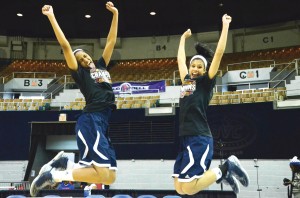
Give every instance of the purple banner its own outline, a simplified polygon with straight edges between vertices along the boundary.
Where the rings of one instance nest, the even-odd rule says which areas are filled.
[[[112,86],[113,90],[115,94],[133,94],[150,93],[154,93],[165,92],[166,85],[165,84],[165,80],[160,80],[162,81],[141,82],[142,83],[136,82],[129,82],[113,83]]]

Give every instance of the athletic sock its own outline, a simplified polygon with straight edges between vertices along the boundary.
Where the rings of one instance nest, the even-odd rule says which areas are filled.
[[[73,175],[71,174],[73,174],[73,170],[57,171],[54,169],[51,170],[52,177],[55,182],[70,181],[74,181]]]
[[[226,176],[228,169],[228,165],[229,164],[225,163],[221,165],[219,165],[219,169],[221,170],[223,176]]]
[[[222,176],[222,172],[220,168],[212,168],[214,169],[210,169],[215,173],[216,177],[216,180],[219,180]]]
[[[73,161],[69,160],[68,159],[67,166],[66,170],[70,170],[74,168],[75,163]]]

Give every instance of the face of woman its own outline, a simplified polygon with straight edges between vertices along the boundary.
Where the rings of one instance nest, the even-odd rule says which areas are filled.
[[[86,52],[82,51],[77,51],[79,52],[76,52],[75,56],[77,61],[79,62],[82,67],[89,67],[90,64],[94,62],[93,61],[92,59]]]
[[[197,77],[199,76],[203,76],[205,74],[206,70],[205,71],[205,66],[204,62],[200,59],[195,59],[195,61],[194,59],[190,65],[189,69],[189,73],[192,79]]]

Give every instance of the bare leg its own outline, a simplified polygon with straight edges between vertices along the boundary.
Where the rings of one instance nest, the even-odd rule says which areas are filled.
[[[210,169],[203,174],[201,178],[192,180],[191,182],[178,182],[178,181],[177,177],[174,181],[174,184],[176,191],[180,194],[194,195],[200,191],[205,189],[212,184],[217,180],[216,174],[212,171]]]
[[[72,170],[73,177],[75,181],[79,181],[91,183],[102,183],[106,185],[112,184],[115,180],[116,176],[116,174],[115,170],[110,170],[109,168],[99,167],[92,165],[94,166],[84,168],[74,169]]]

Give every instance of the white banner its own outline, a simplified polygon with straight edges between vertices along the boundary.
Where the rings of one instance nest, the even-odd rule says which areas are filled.
[[[227,77],[227,84],[232,83],[248,82],[255,81],[266,81],[270,80],[270,73],[272,69],[273,68],[258,68],[256,69],[239,70],[229,71],[227,73],[224,77],[226,78]],[[226,82],[226,79],[224,79],[225,80]]]
[[[53,80],[51,79],[46,79],[28,78],[14,78],[12,84],[12,89],[18,90],[22,90],[26,89],[31,90],[45,90],[47,89],[47,85]]]

